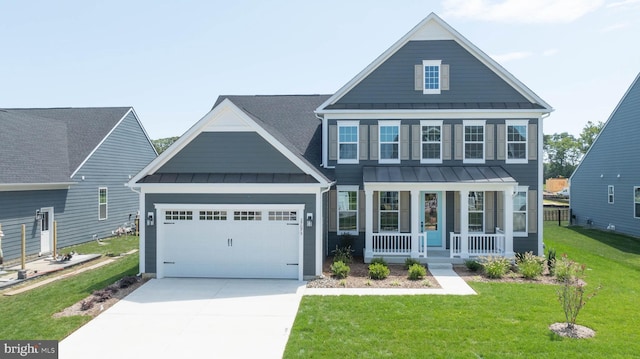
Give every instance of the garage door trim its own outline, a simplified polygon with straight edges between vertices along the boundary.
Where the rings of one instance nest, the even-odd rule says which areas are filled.
[[[165,203],[159,203],[154,205],[156,210],[156,219],[155,223],[156,229],[156,278],[164,278],[164,247],[165,236],[163,223],[165,222],[164,214],[166,210],[225,210],[229,211],[242,210],[244,211],[249,210],[294,210],[298,212],[297,220],[299,228],[298,235],[298,280],[303,280],[303,273],[304,227],[303,223],[305,206],[304,204],[195,204],[181,203],[177,204]]]

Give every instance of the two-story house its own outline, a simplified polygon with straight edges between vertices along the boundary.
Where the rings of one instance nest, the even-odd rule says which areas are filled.
[[[377,256],[396,261],[411,257],[426,261],[432,257],[511,256],[516,252],[542,253],[542,121],[552,110],[550,106],[436,15],[432,13],[333,95],[296,96],[221,96],[211,111],[174,144],[128,183],[141,191],[141,206],[148,219],[141,238],[141,271],[159,276],[196,276],[306,278],[321,274],[324,257],[337,245],[339,235],[348,234],[354,237],[354,249],[368,261]]]

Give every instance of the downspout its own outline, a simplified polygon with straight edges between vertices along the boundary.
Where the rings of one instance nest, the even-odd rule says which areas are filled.
[[[538,214],[537,222],[539,238],[538,245],[538,256],[544,256],[544,231],[543,220],[544,216],[543,195],[544,169],[543,156],[544,140],[543,125],[544,119],[550,116],[550,112],[540,116],[540,119],[538,129],[539,142],[538,149],[538,171],[539,171],[537,200],[538,200],[537,206]]]

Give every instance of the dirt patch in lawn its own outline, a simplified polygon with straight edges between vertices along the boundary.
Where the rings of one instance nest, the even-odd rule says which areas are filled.
[[[578,339],[590,338],[595,336],[595,331],[587,327],[580,325],[575,324],[570,327],[567,323],[563,322],[564,323],[555,323],[549,326],[549,329],[558,335],[571,338]]]
[[[324,262],[323,269],[323,274],[324,278],[315,279],[308,282],[307,287],[312,288],[441,288],[439,284],[427,269],[427,276],[421,279],[411,281],[408,277],[408,272],[405,268],[404,264],[389,264],[390,274],[386,279],[376,280],[370,278],[368,272],[368,264],[365,264],[362,257],[354,257],[353,261],[349,264],[350,272],[347,278],[339,279],[332,277],[330,267],[334,259],[330,257]]]
[[[119,281],[110,287],[118,287],[118,290],[112,293],[110,298],[98,303],[97,299],[96,292],[88,297],[57,313],[53,314],[53,318],[82,315],[87,316],[94,317],[98,315],[115,304],[145,283],[149,279],[136,278],[136,281],[125,288],[120,288]],[[87,309],[83,309],[87,307],[86,303],[91,301],[94,301],[93,305]],[[106,287],[103,291],[107,290]]]

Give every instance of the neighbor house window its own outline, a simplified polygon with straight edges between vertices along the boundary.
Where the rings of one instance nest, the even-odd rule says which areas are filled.
[[[423,120],[421,123],[421,163],[442,163],[442,121],[429,121]]]
[[[99,188],[99,220],[106,220],[107,218],[108,212],[107,208],[108,204],[108,190],[106,187],[103,187]]]
[[[484,226],[484,192],[478,191],[470,191],[468,197],[468,232],[483,232]]]
[[[399,232],[399,192],[395,191],[381,191],[379,194],[379,220],[380,232]]]
[[[358,230],[358,188],[343,188],[338,189],[337,195],[338,219],[338,233],[344,233],[357,234]]]
[[[384,121],[379,123],[379,163],[400,163],[400,155],[399,151],[400,137],[399,133],[400,127],[400,121]]]
[[[464,121],[464,163],[484,163],[484,135],[485,121]]]
[[[636,218],[640,218],[640,187],[634,187],[634,217]]]
[[[506,123],[506,152],[507,154],[506,163],[527,163],[527,134],[528,120],[508,120]]]
[[[608,203],[610,204],[614,204],[614,186],[612,185],[608,185]]]
[[[423,94],[441,94],[441,60],[423,60],[424,79]]]
[[[358,163],[358,131],[359,125],[357,121],[338,121],[338,163]]]
[[[513,197],[513,229],[514,235],[526,236],[528,231],[527,226],[528,220],[527,216],[528,210],[527,206],[528,200],[528,187],[518,187]]]

